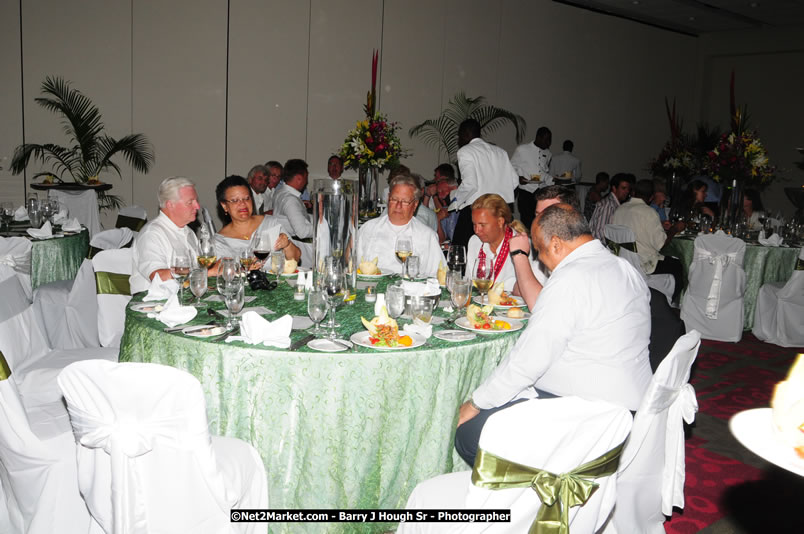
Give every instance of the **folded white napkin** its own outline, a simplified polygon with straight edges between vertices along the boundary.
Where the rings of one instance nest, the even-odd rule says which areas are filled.
[[[305,290],[308,291],[312,290],[313,286],[313,272],[311,271],[307,271],[305,278]]]
[[[15,210],[14,215],[14,221],[20,222],[21,221],[28,221],[29,219],[26,207],[25,206],[21,206]]]
[[[287,314],[273,321],[268,321],[255,312],[250,311],[243,314],[240,320],[240,327],[241,335],[237,336],[229,336],[226,340],[227,343],[235,340],[250,344],[262,344],[265,346],[272,346],[280,348],[288,348],[291,343],[290,337],[293,321],[292,316]]]
[[[784,239],[776,233],[774,233],[769,237],[765,239],[764,231],[762,231],[759,236],[758,241],[761,245],[765,246],[774,247],[780,247]]]
[[[402,327],[404,332],[418,334],[422,336],[426,339],[429,339],[432,335],[432,325],[424,322],[418,319],[414,319],[414,322],[411,324],[406,324]]]
[[[67,220],[68,218],[68,212],[66,208],[61,208],[59,212],[53,216],[53,222],[56,223],[61,223]]]
[[[26,230],[28,234],[32,237],[40,239],[44,238],[48,238],[53,236],[51,223],[47,220],[40,229],[32,228]]]
[[[81,232],[81,226],[79,222],[76,218],[70,218],[62,223],[62,231],[73,232]]]
[[[418,282],[402,281],[403,292],[407,296],[425,296],[440,295],[441,289],[438,283],[437,279],[429,279],[425,282]]]
[[[165,300],[177,294],[179,290],[179,283],[172,279],[165,281],[164,282],[157,273],[152,280],[147,294],[143,299],[143,301],[152,301]]]
[[[175,294],[168,299],[161,312],[155,313],[149,313],[147,317],[155,318],[172,328],[180,324],[186,323],[193,319],[197,314],[197,308],[189,306],[181,306],[178,301],[178,298]]]

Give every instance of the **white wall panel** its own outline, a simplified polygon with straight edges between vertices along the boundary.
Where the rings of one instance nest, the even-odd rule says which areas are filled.
[[[10,201],[19,206],[25,197],[23,175],[12,176],[9,168],[15,147],[22,143],[22,114],[21,79],[20,34],[19,4],[15,2],[1,2],[0,8],[0,70],[3,74],[0,78],[0,117],[2,121],[0,128],[0,201]]]

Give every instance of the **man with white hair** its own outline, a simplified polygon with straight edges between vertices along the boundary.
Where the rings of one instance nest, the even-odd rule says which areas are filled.
[[[130,283],[132,294],[148,289],[153,278],[158,275],[163,281],[173,278],[170,269],[171,256],[174,251],[183,251],[194,260],[198,253],[199,244],[196,235],[187,225],[196,219],[196,213],[200,208],[194,182],[184,177],[169,177],[160,184],[158,191],[158,197],[160,209],[158,216],[143,227],[132,245],[132,273]]]
[[[268,167],[264,165],[255,165],[248,172],[247,178],[252,194],[252,213],[261,215],[265,213],[266,196],[270,196],[268,188],[270,176],[270,171]]]
[[[391,178],[387,212],[381,216],[364,223],[358,231],[358,248],[357,253],[358,261],[372,261],[376,256],[380,272],[385,273],[402,273],[402,264],[395,256],[395,245],[398,237],[405,237],[411,240],[413,255],[420,257],[420,276],[435,277],[440,262],[443,258],[436,232],[414,216],[421,197],[421,191],[418,180],[409,174],[403,173]]]

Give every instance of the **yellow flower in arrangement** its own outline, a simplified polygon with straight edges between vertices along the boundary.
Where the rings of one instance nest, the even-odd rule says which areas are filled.
[[[406,154],[402,149],[398,133],[399,127],[398,123],[388,121],[383,114],[377,113],[372,117],[357,122],[356,128],[349,132],[339,152],[344,161],[345,167],[354,169],[372,167],[380,169],[397,165],[400,158]]]

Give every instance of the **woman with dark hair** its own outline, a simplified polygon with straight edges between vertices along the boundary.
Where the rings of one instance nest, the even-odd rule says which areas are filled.
[[[762,226],[760,219],[765,217],[763,206],[759,192],[754,189],[746,189],[744,192],[743,209],[749,231],[761,230]]]
[[[694,180],[688,184],[682,200],[681,213],[684,215],[691,212],[695,214],[702,214],[714,218],[715,216],[714,212],[708,207],[704,203],[706,196],[708,186],[705,182],[698,180]]]
[[[237,257],[240,251],[248,247],[253,236],[257,233],[274,231],[278,236],[273,244],[273,250],[283,250],[286,258],[298,261],[301,256],[300,249],[292,243],[286,234],[281,232],[281,225],[270,215],[254,215],[251,190],[247,181],[241,176],[232,175],[227,177],[216,186],[216,196],[218,203],[218,215],[226,223],[215,236],[216,246],[219,257],[229,256]]]

